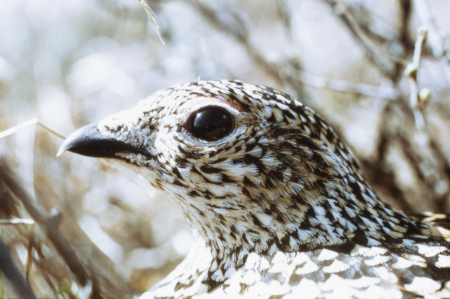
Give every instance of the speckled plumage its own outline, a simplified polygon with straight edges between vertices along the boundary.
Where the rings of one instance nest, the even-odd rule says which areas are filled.
[[[99,122],[97,129],[102,138],[125,144],[123,150],[114,150],[114,156],[147,178],[152,185],[167,192],[177,203],[199,237],[196,246],[182,264],[155,287],[144,294],[142,298],[312,298],[450,298],[450,264],[449,223],[445,215],[429,214],[411,217],[381,202],[362,177],[353,155],[320,116],[289,95],[266,87],[247,84],[237,81],[201,81],[174,87],[156,93],[133,108],[109,117]],[[205,141],[193,136],[185,124],[193,113],[208,106],[222,107],[234,117],[234,129],[230,134],[216,141]],[[75,138],[69,138],[63,148],[71,150]]]

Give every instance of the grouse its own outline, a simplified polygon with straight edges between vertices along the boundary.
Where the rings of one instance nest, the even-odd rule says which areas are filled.
[[[166,278],[140,298],[431,298],[450,298],[450,222],[445,214],[424,213],[419,216],[409,216],[382,202],[363,178],[353,155],[329,125],[315,112],[287,94],[267,87],[226,80],[194,82],[159,91],[132,108],[81,128],[67,138],[60,148],[58,155],[67,150],[87,156],[117,159],[145,177],[154,187],[165,191],[177,203],[198,237],[187,258]]]

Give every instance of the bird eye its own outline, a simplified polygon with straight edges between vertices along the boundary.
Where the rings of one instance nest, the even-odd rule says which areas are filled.
[[[233,118],[231,114],[227,111],[221,108],[215,107],[210,107],[199,111],[192,114],[188,121],[189,130],[191,131],[192,135],[200,139],[207,141],[214,141],[226,136],[232,131],[233,127]]]

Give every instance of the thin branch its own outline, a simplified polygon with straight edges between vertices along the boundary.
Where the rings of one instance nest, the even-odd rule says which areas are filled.
[[[388,157],[389,147],[392,141],[396,138],[391,131],[392,129],[392,122],[391,122],[393,110],[396,103],[403,103],[399,100],[387,102],[381,114],[381,120],[379,123],[379,135],[376,147],[376,160],[372,161],[369,159],[362,159],[362,164],[366,169],[370,169],[367,174],[373,184],[381,189],[387,190],[395,201],[403,211],[414,211],[414,208],[405,196],[404,192],[398,187],[395,181],[395,172],[387,160]]]
[[[38,125],[40,126],[49,132],[62,139],[67,139],[62,133],[60,133],[55,129],[43,123],[36,118],[33,118],[23,123],[10,128],[0,133],[0,139],[1,139],[16,133],[21,130],[27,127],[34,125]],[[99,158],[97,160],[105,167],[122,176],[130,181],[134,183],[135,181],[129,176],[125,174],[107,160]],[[32,224],[35,222],[31,219],[19,219],[18,218],[14,219],[0,220],[0,225],[10,225],[23,223],[26,224]],[[144,193],[147,191],[143,189]]]
[[[35,236],[34,229],[32,229],[28,238],[27,256],[26,265],[26,280],[29,284],[29,281],[31,270],[33,263],[33,249],[35,245]]]
[[[11,219],[0,219],[0,226],[7,225],[28,224],[35,224],[35,221],[32,219],[31,219],[13,218]]]
[[[428,31],[428,43],[432,50],[433,54],[436,58],[440,58],[444,55],[444,51],[443,42],[434,21],[429,8],[428,1],[424,0],[414,0],[416,7],[422,23],[427,27]]]
[[[409,64],[405,70],[405,76],[409,79],[410,89],[410,106],[414,114],[416,126],[419,131],[423,131],[425,128],[425,124],[423,114],[423,108],[426,98],[423,98],[420,96],[417,82],[417,73],[420,67],[421,55],[422,51],[427,35],[427,30],[423,27],[419,28],[415,45],[413,60],[411,64]]]
[[[412,0],[402,0],[400,6],[401,6],[400,11],[401,16],[400,27],[399,44],[402,50],[404,56],[409,48],[408,42],[409,40],[409,25],[412,14]],[[393,78],[395,83],[402,79],[402,68],[409,63],[403,61],[400,57],[395,65],[395,75]]]
[[[386,60],[384,55],[381,55],[374,50],[376,48],[374,44],[368,43],[364,35],[364,33],[348,11],[344,4],[339,1],[335,0],[321,0],[325,3],[330,6],[333,12],[339,19],[348,29],[355,42],[363,49],[366,57],[382,72],[385,77],[392,78],[394,75],[394,69],[390,62]]]
[[[46,282],[55,295],[57,295],[58,290],[53,279],[51,278],[50,278],[49,274],[55,277],[54,272],[54,268],[50,268],[46,263],[46,258],[42,252],[40,246],[36,246],[35,251],[39,259],[34,258],[32,255],[32,259],[35,266]]]
[[[14,263],[11,255],[8,249],[4,243],[2,239],[0,239],[0,270],[12,285],[16,294],[21,298],[36,298],[32,292],[29,286],[24,278],[20,272],[17,268]]]
[[[147,2],[147,0],[139,0],[140,3],[143,7],[152,23],[159,38],[162,44],[165,45],[165,43],[159,31],[161,29],[163,29],[161,24],[159,20],[156,15]]]
[[[286,83],[295,89],[298,89],[299,85],[306,85],[318,88],[324,88],[341,92],[353,93],[377,98],[396,99],[399,97],[399,92],[395,89],[384,86],[384,87],[361,83],[355,83],[308,74],[300,71],[291,66],[288,62],[279,63],[269,62],[257,47],[253,45],[248,37],[247,29],[237,13],[230,8],[228,12],[232,16],[227,18],[218,16],[216,11],[202,3],[194,0],[188,0],[204,17],[217,29],[231,35],[244,46],[249,56],[257,66],[264,70],[273,78],[282,84]],[[229,23],[228,20],[235,20],[235,23]],[[238,29],[234,24],[239,24]]]
[[[0,132],[0,139],[1,139],[10,135],[16,133],[22,129],[36,124],[42,127],[59,138],[63,139],[67,138],[65,136],[49,126],[44,124],[37,119],[38,118],[34,118],[30,120],[6,130],[2,132]]]
[[[46,234],[62,257],[65,261],[67,265],[81,285],[85,286],[88,282],[89,276],[85,268],[76,253],[58,227],[58,221],[60,216],[57,217],[51,216],[47,213],[38,205],[33,197],[30,193],[17,183],[18,179],[10,167],[6,165],[6,161],[1,161],[0,166],[0,179],[3,180],[8,187],[21,202],[27,211],[36,223],[42,227]]]
[[[393,88],[386,86],[378,86],[369,84],[361,83],[355,83],[347,81],[341,80],[322,77],[309,74],[301,72],[297,72],[296,76],[301,83],[318,88],[324,88],[337,91],[362,95],[372,97],[378,98],[382,98],[392,100],[398,99],[400,95],[399,91]]]
[[[427,0],[415,0],[415,4],[421,20],[423,24],[427,27],[428,31],[428,43],[432,50],[434,57],[438,59],[444,58],[445,62],[444,66],[443,66],[447,81],[448,87],[450,87],[450,57],[448,57],[448,53],[445,47],[445,42],[438,29],[432,16],[429,8],[429,4]]]

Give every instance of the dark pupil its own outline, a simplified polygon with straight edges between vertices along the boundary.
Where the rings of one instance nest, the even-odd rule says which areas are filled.
[[[208,141],[212,141],[217,140],[225,136],[231,132],[233,124],[231,117],[229,113],[221,109],[215,108],[209,108],[204,110],[197,113],[191,122],[191,131],[194,136],[201,139]]]

